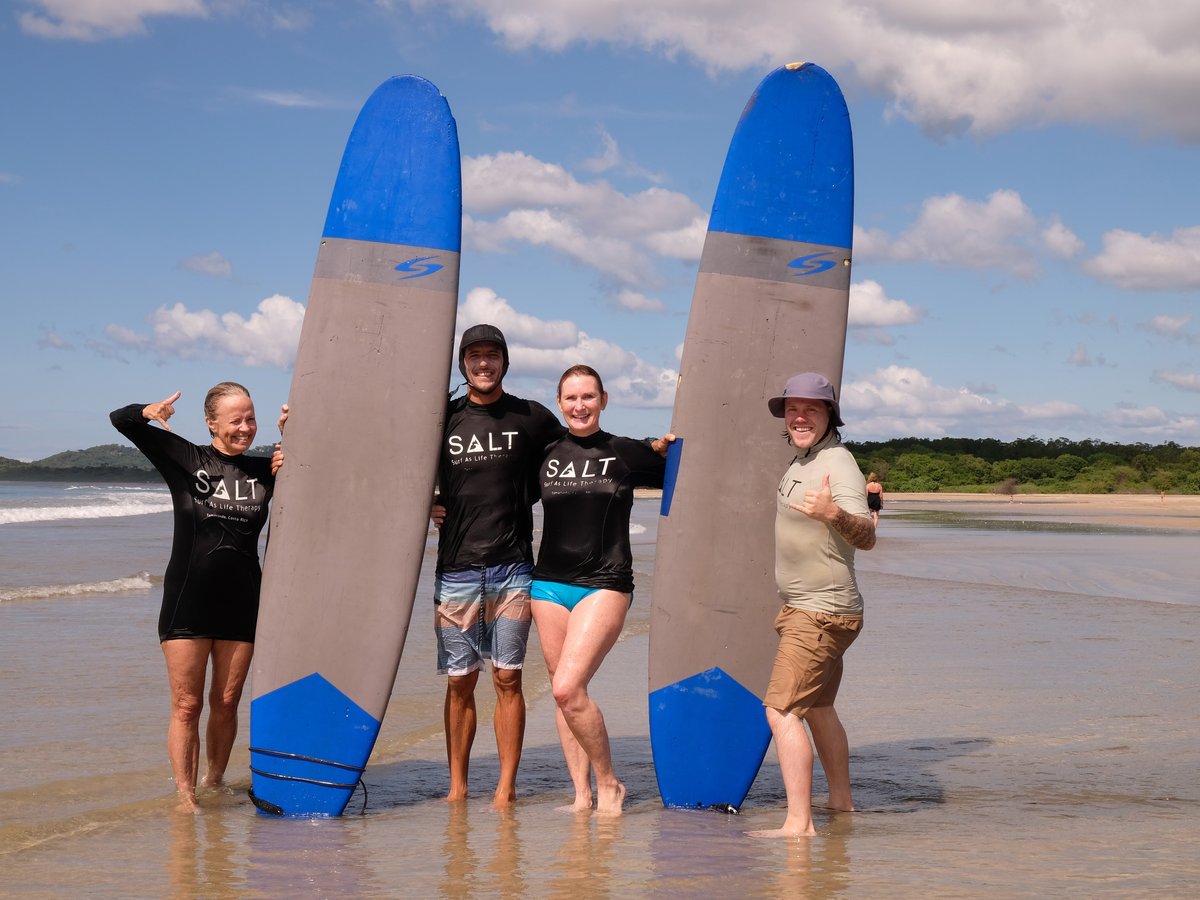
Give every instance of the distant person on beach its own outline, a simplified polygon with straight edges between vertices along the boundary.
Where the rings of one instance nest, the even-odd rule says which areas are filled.
[[[502,381],[509,368],[508,346],[501,330],[490,324],[477,324],[463,332],[458,353],[459,369],[466,381],[466,395],[448,402],[438,472],[438,490],[431,516],[440,529],[434,591],[438,672],[448,676],[444,715],[450,783],[447,800],[456,801],[467,799],[470,755],[476,732],[475,689],[484,660],[490,660],[496,698],[494,725],[500,768],[494,802],[499,806],[513,802],[525,728],[526,709],[522,689],[522,672],[531,622],[530,593],[533,564],[531,506],[538,499],[534,477],[545,448],[565,432],[552,413],[543,405],[505,393]]]
[[[617,816],[622,810],[626,789],[613,772],[610,744],[602,712],[588,693],[588,684],[619,637],[631,602],[634,585],[629,529],[634,487],[662,487],[667,449],[673,435],[647,442],[610,434],[600,429],[600,415],[608,400],[599,373],[587,365],[575,365],[565,371],[558,384],[557,403],[570,432],[547,450],[538,472],[544,515],[543,534],[532,584],[533,612],[556,703],[556,724],[567,767],[575,789],[575,801],[568,809],[578,812],[592,809],[591,771],[596,775],[596,813]]]
[[[882,509],[883,503],[882,499],[883,495],[882,485],[879,483],[877,473],[871,471],[867,478],[866,487],[868,508],[871,514],[872,523],[874,527],[878,528],[879,520],[879,513]]]
[[[787,437],[798,453],[778,485],[776,507],[776,580],[784,605],[774,624],[780,639],[776,659],[764,701],[768,723],[773,734],[787,798],[787,818],[779,829],[748,833],[758,837],[815,835],[811,811],[813,750],[803,724],[807,722],[829,786],[828,809],[840,811],[854,810],[850,781],[848,739],[834,706],[843,671],[842,656],[863,628],[863,600],[854,576],[855,549],[868,550],[876,544],[864,479],[852,455],[841,444],[838,428],[843,425],[834,388],[825,376],[809,372],[791,377],[781,395],[768,400],[769,413],[784,420]]]
[[[181,392],[156,403],[128,405],[109,414],[113,425],[149,459],[170,488],[174,510],[174,538],[166,573],[158,629],[172,696],[168,751],[182,811],[198,812],[196,793],[200,746],[199,719],[204,705],[205,681],[210,662],[212,673],[205,744],[207,768],[201,784],[209,788],[221,785],[238,728],[237,711],[253,652],[261,577],[258,544],[281,459],[245,456],[258,433],[254,407],[247,389],[231,381],[215,385],[205,397],[204,412],[212,443],[200,446],[172,433],[169,423]]]

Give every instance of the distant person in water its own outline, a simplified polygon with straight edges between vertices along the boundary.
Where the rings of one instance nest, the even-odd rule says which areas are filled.
[[[587,365],[576,365],[566,370],[558,382],[557,403],[570,432],[548,448],[539,468],[539,483],[544,514],[543,533],[531,590],[533,612],[556,703],[556,726],[576,797],[570,809],[579,812],[592,809],[591,773],[596,777],[595,809],[599,815],[618,815],[623,809],[626,788],[614,773],[609,739],[602,712],[588,692],[588,684],[619,637],[631,602],[634,585],[629,525],[635,486],[662,487],[667,449],[673,435],[647,442],[612,435],[600,429],[600,415],[609,400],[597,371]]]
[[[170,489],[174,511],[174,539],[166,571],[158,629],[172,697],[167,747],[182,811],[199,812],[196,795],[200,745],[199,720],[203,708],[207,670],[212,670],[205,744],[207,767],[202,786],[221,786],[238,727],[237,711],[253,653],[261,576],[257,549],[281,459],[245,456],[258,433],[254,405],[245,387],[226,381],[210,389],[203,405],[212,443],[198,446],[172,432],[169,423],[181,392],[149,405],[133,404],[110,414],[113,425],[137,446],[161,474]]]
[[[868,475],[866,484],[867,504],[871,515],[873,527],[878,528],[879,520],[879,514],[883,505],[883,490],[881,484],[879,483],[877,473],[872,472]]]
[[[854,810],[850,781],[848,739],[834,706],[843,671],[842,656],[863,628],[863,600],[854,575],[854,551],[871,549],[876,542],[863,476],[850,452],[841,445],[838,427],[843,425],[833,385],[820,373],[804,373],[789,378],[781,395],[768,400],[770,414],[784,419],[787,438],[798,452],[779,484],[776,497],[776,580],[784,606],[774,622],[780,643],[764,701],[767,720],[773,734],[787,798],[787,817],[779,829],[748,833],[760,837],[815,835],[812,817],[813,747],[804,728],[807,722],[829,786],[828,809],[843,811]]]

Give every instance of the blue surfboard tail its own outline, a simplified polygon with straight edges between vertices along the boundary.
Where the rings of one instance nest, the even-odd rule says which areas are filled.
[[[852,240],[853,184],[852,136],[848,110],[837,81],[818,65],[807,63],[781,67],[766,75],[748,102],[737,127],[738,139],[731,144],[718,187],[708,230],[849,249]],[[805,185],[798,197],[796,186]]]
[[[391,77],[376,89],[365,103],[350,134],[333,191],[323,236],[431,248],[459,252],[461,244],[461,182],[457,128],[445,98],[434,84],[415,75]]]
[[[262,813],[299,817],[341,816],[361,777],[381,724],[317,672],[252,700],[250,745],[253,801]]]
[[[713,807],[740,809],[760,768],[771,738],[761,699],[717,666],[650,693],[650,723],[653,756],[661,798],[666,807],[705,809]]]

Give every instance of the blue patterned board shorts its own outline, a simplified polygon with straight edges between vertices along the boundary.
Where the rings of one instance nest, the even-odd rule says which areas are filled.
[[[532,617],[530,599],[533,567],[531,563],[520,563],[447,571],[435,576],[434,598],[438,673],[454,676],[465,675],[480,669],[484,660],[490,660],[494,668],[516,670],[523,668]]]

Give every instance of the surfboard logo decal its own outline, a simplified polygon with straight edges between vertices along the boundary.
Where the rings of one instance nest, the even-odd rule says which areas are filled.
[[[404,276],[403,280],[427,276],[443,269],[443,265],[439,263],[428,263],[427,260],[437,259],[434,255],[416,257],[405,261],[395,266],[395,270],[401,272],[411,272],[411,274]]]
[[[827,250],[826,252],[807,255],[793,260],[787,264],[789,268],[798,269],[795,275],[799,277],[813,275],[827,271],[837,265],[837,260],[828,258],[829,254]]]

